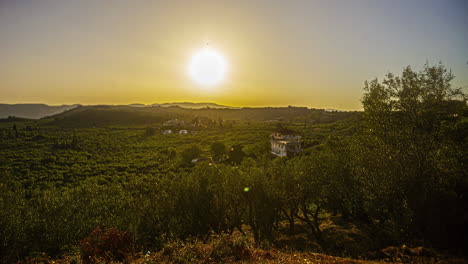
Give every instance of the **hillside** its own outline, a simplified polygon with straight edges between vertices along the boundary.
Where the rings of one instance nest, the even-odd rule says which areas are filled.
[[[129,263],[367,263],[365,259],[387,260],[401,262],[410,254],[427,258],[417,263],[464,263],[440,261],[440,252],[451,249],[449,253],[463,257],[463,213],[464,185],[460,184],[460,192],[450,182],[465,182],[462,159],[466,156],[463,130],[467,112],[463,109],[448,117],[458,117],[444,122],[440,131],[450,131],[446,141],[430,141],[440,144],[427,164],[437,177],[426,189],[437,194],[424,208],[434,217],[425,217],[426,211],[404,207],[406,201],[395,202],[408,193],[417,193],[411,188],[414,176],[399,171],[402,163],[409,168],[418,165],[416,157],[394,156],[395,151],[405,154],[407,145],[415,144],[404,129],[396,130],[391,145],[362,129],[366,115],[293,107],[279,108],[207,109],[187,109],[179,107],[80,106],[48,119],[21,122],[17,119],[0,124],[0,173],[0,199],[3,203],[0,220],[0,263],[12,263],[30,258],[35,260],[26,263],[53,263],[34,259],[39,254],[46,254],[57,263],[79,263],[90,251],[107,252],[99,248],[122,240]],[[298,156],[277,158],[270,155],[270,133],[282,127],[300,133],[304,151]],[[162,134],[161,122],[169,118],[190,119],[196,116],[208,116],[208,125],[197,127],[189,123],[188,134]],[[424,236],[405,237],[407,233],[418,229],[405,223],[423,219],[430,231]],[[219,116],[242,118],[235,122],[220,122]],[[232,238],[223,236],[238,231],[244,235]],[[103,257],[121,252],[120,248],[114,249]],[[153,122],[157,125],[134,127],[134,124],[147,124]],[[423,141],[412,147],[426,146],[428,141]],[[109,243],[101,243],[105,238],[113,238]],[[447,148],[452,152],[438,155]],[[416,213],[425,218],[413,218]],[[402,127],[399,118],[395,124]],[[408,201],[419,198],[410,196]],[[410,184],[399,184],[403,180]]]
[[[197,109],[185,108],[178,106],[159,106],[137,107],[128,105],[124,106],[114,106],[102,105],[100,106],[81,106],[50,117],[52,120],[50,124],[53,125],[67,127],[95,127],[129,125],[150,125],[163,122],[171,119],[176,118],[190,122],[197,117],[204,117],[216,122],[220,120],[259,121],[275,122],[280,121],[306,122],[316,124],[331,123],[348,118],[357,114],[356,112],[331,112],[320,109],[311,109],[303,107],[277,107],[255,108],[242,108],[238,109],[226,108],[205,108]]]
[[[255,247],[252,240],[237,232],[232,235],[214,235],[204,241],[198,239],[190,241],[172,241],[159,250],[154,252],[150,250],[136,251],[118,242],[113,242],[114,251],[106,249],[108,237],[102,237],[105,243],[98,243],[87,240],[80,246],[90,250],[80,254],[67,254],[59,259],[54,259],[45,254],[28,260],[23,263],[56,263],[60,264],[81,263],[127,263],[138,264],[161,263],[176,263],[180,264],[191,263],[205,264],[210,263],[253,263],[276,264],[333,264],[357,264],[412,263],[416,264],[435,263],[468,263],[463,257],[446,254],[441,254],[431,249],[421,247],[411,248],[404,246],[400,248],[389,247],[378,252],[379,259],[360,259],[345,257],[341,257],[310,251],[301,251],[290,249],[264,248]],[[115,254],[117,249],[126,254]]]
[[[209,108],[213,108],[226,109],[224,108],[231,109],[239,109],[239,107],[235,107],[223,105],[221,105],[214,103],[202,103],[184,102],[176,102],[172,103],[166,103],[158,104],[156,103],[151,105],[153,106],[170,107],[174,106],[178,106],[184,108],[194,109]]]
[[[32,119],[24,118],[13,116],[9,116],[6,118],[0,118],[0,123],[7,123],[24,122],[28,122],[35,121]]]
[[[332,123],[356,115],[356,112],[342,112],[302,107],[272,107],[250,108],[249,107],[239,108],[221,105],[213,103],[200,103],[183,102],[179,103],[169,103],[146,105],[141,104],[119,105],[87,105],[89,106],[75,105],[49,106],[44,104],[18,104],[14,105],[0,104],[0,118],[14,117],[32,119],[46,118],[50,120],[49,125],[68,127],[93,127],[116,126],[128,125],[133,126],[144,126],[164,122],[168,120],[176,118],[190,122],[197,117],[204,117],[216,122],[220,120],[259,121],[277,122],[282,121],[306,122],[315,124]]]
[[[161,113],[157,113],[138,111],[134,111],[128,107],[119,108],[119,107],[112,108],[102,107],[80,107],[52,117],[52,121],[48,124],[64,127],[94,127],[117,126],[134,126],[158,123],[162,122],[170,118],[170,115],[166,115]]]
[[[78,105],[71,105],[51,106],[44,104],[0,104],[0,118],[6,118],[10,116],[33,119],[37,119],[52,115],[55,115],[63,112],[67,110],[75,108]]]

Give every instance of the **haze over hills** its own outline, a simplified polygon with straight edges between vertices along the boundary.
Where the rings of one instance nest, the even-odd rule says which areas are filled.
[[[159,106],[164,107],[177,106],[185,108],[198,109],[210,107],[208,108],[225,108],[234,109],[238,109],[241,107],[235,107],[223,105],[221,105],[214,103],[204,102],[200,103],[186,102],[176,102],[172,103],[152,104],[152,106]]]
[[[180,102],[174,102],[172,103],[163,103],[159,104],[159,103],[150,104],[146,104],[136,103],[130,104],[127,106],[136,107],[155,107],[153,106],[167,107],[178,106],[184,108],[192,109],[211,108],[222,108],[222,109],[226,108],[233,109],[237,109],[241,107],[235,107],[223,105],[221,105],[214,103],[206,103]]]
[[[79,104],[69,105],[52,106],[45,104],[0,104],[0,118],[6,118],[10,116],[33,119],[39,119],[44,117],[56,115],[68,110],[72,109],[80,105]],[[133,107],[155,107],[153,106],[167,107],[178,106],[183,108],[192,109],[212,108],[221,109],[240,109],[237,107],[227,106],[214,103],[209,103],[205,102],[201,103],[185,102],[175,102],[171,103],[165,103],[157,104],[157,103],[148,105],[136,103],[127,105]]]
[[[33,119],[37,119],[59,115],[70,110],[77,109],[64,115],[74,114],[86,110],[116,110],[130,112],[137,111],[151,113],[166,113],[167,118],[179,115],[186,116],[200,115],[217,116],[233,119],[252,119],[259,120],[279,118],[291,115],[293,109],[302,109],[301,112],[309,108],[303,107],[235,107],[206,102],[199,103],[189,102],[175,102],[171,103],[151,104],[148,105],[136,103],[127,105],[91,105],[83,106],[78,104],[70,105],[51,106],[46,104],[0,104],[0,118],[15,117]],[[330,112],[336,110],[326,109],[323,111]],[[242,110],[244,111],[228,111],[231,110]],[[311,110],[318,110],[316,109],[308,109]]]
[[[350,117],[358,115],[357,112],[332,112],[321,109],[311,109],[304,107],[274,107],[252,108],[185,108],[178,105],[172,106],[148,106],[131,104],[133,105],[111,105],[79,106],[59,114],[47,117],[50,121],[49,124],[63,127],[95,127],[118,126],[144,126],[157,124],[161,124],[172,119],[176,119],[183,120],[189,123],[198,118],[203,118],[212,122],[243,120],[247,122],[252,121],[257,121],[276,122],[281,121],[288,122],[292,121],[312,123],[330,123]]]
[[[33,119],[38,119],[47,116],[55,115],[63,112],[67,110],[72,109],[79,105],[69,105],[51,106],[44,104],[0,104],[0,118],[6,118],[10,116]]]

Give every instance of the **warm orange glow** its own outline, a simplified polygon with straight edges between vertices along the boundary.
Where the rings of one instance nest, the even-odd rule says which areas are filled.
[[[188,66],[189,75],[195,82],[205,87],[212,87],[218,84],[224,80],[227,68],[227,63],[224,57],[220,53],[213,49],[209,48],[204,48],[196,53],[192,58]]]

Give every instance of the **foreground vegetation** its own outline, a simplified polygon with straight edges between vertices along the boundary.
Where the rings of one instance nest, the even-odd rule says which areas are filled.
[[[390,263],[399,263],[403,262],[408,263],[467,263],[465,259],[459,257],[446,255],[441,255],[434,251],[426,249],[422,247],[410,248],[406,246],[402,246],[401,248],[391,247],[384,249],[381,253],[382,260],[377,261],[365,260],[358,260],[349,258],[337,257],[319,253],[275,248],[263,249],[254,246],[251,236],[241,234],[237,232],[232,235],[212,235],[204,241],[197,239],[191,239],[187,241],[172,241],[168,243],[158,252],[152,252],[150,251],[134,253],[127,253],[119,260],[128,263],[134,263],[136,264],[151,263],[267,263],[271,264],[278,263],[329,264],[333,263],[348,264],[367,264]],[[86,262],[80,252],[70,252],[61,258],[52,260],[48,255],[42,254],[25,259],[22,263],[49,263],[66,264],[83,262],[86,263],[107,263],[111,262],[116,263],[109,255],[102,254],[96,255],[87,255]],[[105,243],[101,243],[99,250]]]
[[[67,118],[53,119],[52,123],[2,123],[0,202],[0,255],[5,263],[44,253],[56,258],[71,252],[79,252],[80,259],[86,263],[103,257],[120,262],[136,252],[163,252],[134,260],[144,264],[145,258],[155,261],[191,262],[185,254],[180,261],[171,254],[166,258],[163,253],[176,243],[181,243],[174,252],[185,252],[187,244],[199,247],[216,235],[234,234],[251,242],[242,242],[241,251],[230,254],[233,258],[242,257],[244,246],[250,250],[245,260],[271,262],[261,254],[270,254],[280,262],[292,252],[318,252],[338,256],[360,258],[382,258],[382,249],[392,246],[400,248],[404,244],[411,248],[422,246],[459,254],[466,249],[466,199],[468,191],[467,166],[467,111],[465,94],[449,85],[453,76],[439,65],[416,72],[407,67],[400,78],[389,74],[383,82],[373,81],[366,83],[362,115],[351,115],[348,119],[328,124],[313,124],[292,119],[279,126],[274,122],[240,120],[227,126],[222,123],[195,129],[191,135],[162,135],[152,125],[145,128],[114,126],[72,128]],[[284,159],[270,157],[268,136],[274,129],[292,129],[304,136],[305,151],[299,156]],[[225,258],[210,260],[212,252],[193,259],[199,262],[225,262]],[[207,243],[211,246],[231,240],[224,238]],[[307,259],[308,253],[291,253]],[[267,253],[260,248],[272,249]]]

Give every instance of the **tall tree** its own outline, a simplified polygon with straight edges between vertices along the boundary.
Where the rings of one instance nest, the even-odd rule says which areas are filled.
[[[426,64],[422,70],[418,72],[408,67],[404,69],[401,78],[389,73],[381,83],[376,79],[365,83],[365,92],[362,100],[368,135],[375,138],[376,147],[387,152],[388,164],[394,164],[397,168],[392,168],[393,174],[387,177],[394,177],[394,174],[399,174],[399,195],[413,213],[409,222],[412,231],[424,236],[435,222],[440,223],[446,220],[441,220],[440,205],[441,195],[449,201],[455,201],[456,194],[450,196],[455,187],[454,182],[466,177],[462,171],[463,164],[449,161],[455,159],[459,148],[447,134],[447,129],[454,127],[458,123],[463,122],[463,115],[466,111],[466,96],[461,89],[452,88],[451,82],[455,76],[441,64],[433,66]]]

